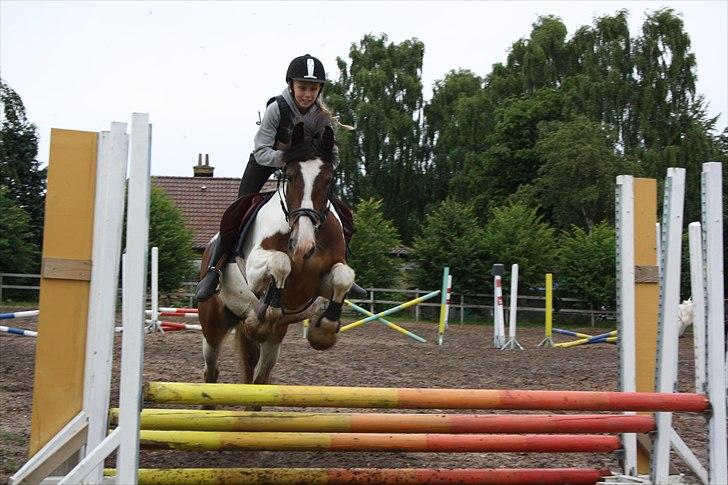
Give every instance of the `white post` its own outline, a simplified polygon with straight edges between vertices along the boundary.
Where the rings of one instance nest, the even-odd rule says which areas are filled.
[[[617,270],[617,313],[620,341],[619,345],[620,379],[620,392],[636,392],[635,332],[635,278],[634,217],[634,181],[632,176],[626,175],[619,175],[616,182],[615,206],[616,234],[617,242],[616,246]],[[625,476],[637,477],[637,456],[636,433],[624,433],[622,437],[624,452],[623,463],[624,467],[623,472]]]
[[[148,114],[134,113],[132,124],[132,137],[128,201],[128,214],[127,229],[126,252],[123,283],[123,316],[122,360],[119,406],[120,445],[117,455],[117,475],[116,479],[118,484],[137,484],[139,445],[139,413],[142,404],[141,381],[143,366],[146,273],[149,219],[151,129],[148,123]]]
[[[523,350],[523,348],[516,338],[516,321],[517,307],[518,285],[518,276],[519,268],[518,264],[513,264],[511,271],[510,305],[509,318],[509,339],[501,349],[518,349]]]
[[[126,123],[112,122],[110,132],[100,132],[97,162],[93,235],[92,275],[89,293],[89,306],[84,385],[84,408],[88,416],[88,428],[83,458],[96,448],[106,437],[108,430],[108,411],[109,407],[117,292],[123,222],[125,182],[128,156],[128,136],[126,132]],[[86,483],[100,483],[103,479],[103,466],[100,462],[93,469]]]
[[[676,386],[678,347],[678,309],[680,294],[680,276],[683,215],[685,184],[685,169],[672,167],[667,170],[664,192],[662,232],[662,251],[660,257],[660,298],[658,344],[658,360],[656,374],[656,392],[670,393],[675,391]],[[652,474],[651,479],[653,483],[667,483],[669,476],[670,454],[670,439],[672,427],[672,412],[657,412],[655,416],[657,434],[654,442]]]
[[[154,246],[151,250],[151,315],[150,332],[164,332],[159,321],[158,289],[158,247]]]
[[[709,454],[708,458],[710,483],[721,484],[728,483],[728,451],[726,423],[726,363],[724,327],[725,323],[724,302],[724,282],[723,211],[722,165],[717,162],[704,163],[701,177],[702,189],[702,224],[703,228],[706,278],[707,312],[707,392],[711,405],[711,412],[708,425],[709,429]]]
[[[494,264],[492,271],[494,278],[494,329],[493,346],[500,349],[505,344],[504,317],[502,289],[502,284],[503,264]]]
[[[697,222],[689,223],[689,246],[690,260],[691,292],[693,319],[693,336],[695,371],[695,393],[706,393],[706,349],[705,334],[706,330],[705,311],[705,297],[703,257],[703,249],[701,237],[701,224]]]

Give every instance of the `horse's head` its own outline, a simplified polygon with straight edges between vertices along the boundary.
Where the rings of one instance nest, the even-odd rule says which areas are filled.
[[[290,143],[283,153],[283,160],[286,164],[283,188],[284,198],[283,209],[290,228],[288,251],[293,261],[299,263],[310,257],[316,249],[316,233],[327,217],[330,207],[329,197],[333,186],[333,152],[335,144],[334,134],[326,116],[318,112],[310,117],[304,117],[302,121],[296,123],[292,131]]]

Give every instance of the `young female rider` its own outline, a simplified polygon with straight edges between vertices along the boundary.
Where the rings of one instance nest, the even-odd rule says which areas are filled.
[[[293,120],[309,112],[323,110],[336,122],[319,100],[326,78],[323,63],[307,53],[292,60],[286,74],[287,87],[279,96],[270,99],[254,141],[254,149],[251,154],[240,184],[238,197],[258,193],[271,175],[279,168],[283,166],[281,149],[288,144]],[[215,292],[219,282],[219,273],[216,267],[221,259],[228,256],[233,249],[236,237],[219,237],[215,240],[209,268],[197,285],[196,297],[200,302],[210,298]],[[341,217],[348,209],[336,200],[332,200],[344,227],[344,232],[348,245],[352,232],[350,217]],[[349,295],[356,297],[366,296],[366,292],[355,284]],[[334,169],[338,164],[338,149],[334,147]]]

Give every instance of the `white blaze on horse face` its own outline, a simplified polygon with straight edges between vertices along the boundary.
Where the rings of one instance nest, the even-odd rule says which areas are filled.
[[[292,255],[292,259],[297,262],[302,262],[307,254],[315,247],[315,232],[313,222],[309,217],[301,216],[297,220],[290,237],[296,242]],[[314,183],[321,170],[323,163],[320,159],[315,159],[300,163],[301,175],[304,182],[303,193],[300,208],[315,209],[312,198],[312,194],[314,187]]]

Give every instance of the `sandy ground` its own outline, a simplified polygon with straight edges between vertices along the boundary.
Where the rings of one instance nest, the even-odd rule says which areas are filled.
[[[525,351],[501,351],[491,347],[492,326],[451,324],[442,347],[435,346],[436,328],[434,324],[408,324],[408,328],[429,340],[423,345],[374,322],[341,335],[335,347],[325,352],[313,351],[302,337],[300,326],[291,326],[274,373],[274,383],[320,385],[508,389],[618,390],[618,354],[616,346],[603,344],[567,349],[544,349],[536,346],[543,337],[543,330],[538,328],[520,328],[518,338]],[[450,468],[473,467],[588,467],[618,470],[617,454],[440,453],[216,452],[141,451],[141,467],[435,467]],[[35,339],[0,333],[0,484],[26,461],[30,427]],[[199,382],[202,378],[201,334],[193,331],[146,335],[144,378],[148,380]],[[705,466],[706,421],[702,415],[682,415],[674,416],[674,426]],[[694,386],[692,340],[687,338],[680,341],[679,391],[691,392]],[[221,360],[221,382],[237,382],[237,359],[232,339],[227,339]],[[690,483],[696,480],[677,457],[674,462]],[[112,403],[118,403],[118,367],[113,378]],[[4,322],[35,330],[35,320]],[[609,329],[574,328],[587,333],[600,333]],[[118,357],[121,338],[116,336],[116,353]],[[566,337],[554,336],[557,341],[571,340]]]

